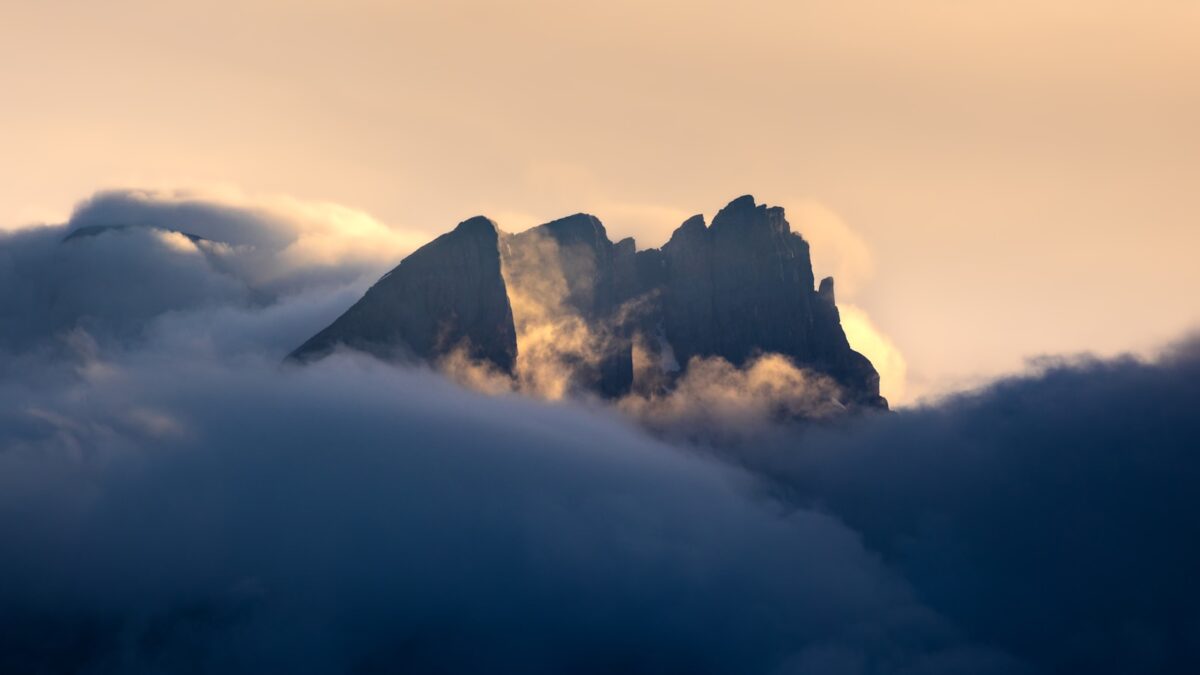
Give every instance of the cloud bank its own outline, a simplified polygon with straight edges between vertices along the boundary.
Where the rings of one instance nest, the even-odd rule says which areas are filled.
[[[233,194],[216,198],[183,193],[105,191],[80,204],[66,224],[23,229],[0,236],[0,356],[44,347],[55,336],[79,327],[100,341],[125,341],[142,336],[150,321],[175,312],[225,308],[267,308],[303,293],[314,295],[363,287],[419,242],[413,235],[390,229],[362,214],[336,205],[306,204],[284,199],[251,201]]]
[[[930,406],[803,427],[787,426],[762,410],[778,404],[802,404],[806,383],[768,359],[744,371],[703,370],[710,375],[636,413],[570,398],[555,403],[463,389],[438,373],[343,353],[304,369],[279,366],[284,353],[351,302],[374,273],[369,258],[289,255],[304,225],[244,206],[115,193],[83,206],[67,227],[21,231],[0,240],[0,671],[109,673],[372,672],[1007,673],[1184,673],[1200,656],[1200,599],[1190,576],[1200,562],[1197,544],[1200,341],[1185,342],[1156,361],[1075,359],[1045,363],[1035,372]],[[136,224],[62,241],[82,226]]]
[[[866,421],[849,429],[809,431],[798,438],[786,435],[738,457],[773,478],[790,502],[836,515],[918,590],[925,602],[968,632],[1052,672],[1189,672],[1200,658],[1200,594],[1192,580],[1200,555],[1200,494],[1194,489],[1200,479],[1200,339],[1193,338],[1171,348],[1152,364],[1130,357],[1108,360],[1085,358],[1044,360],[1035,374],[1007,379],[936,405]]]

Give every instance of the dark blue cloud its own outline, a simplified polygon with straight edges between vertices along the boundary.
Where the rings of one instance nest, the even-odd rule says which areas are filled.
[[[65,227],[69,233],[84,233],[103,228],[121,227],[138,228],[168,228],[212,241],[233,243],[278,252],[296,239],[296,233],[291,224],[266,210],[260,209],[231,207],[210,199],[182,194],[167,194],[129,190],[112,190],[98,193],[77,206]]]
[[[5,669],[77,667],[106,672],[349,672],[355,670],[394,672],[769,672],[851,654],[877,665],[893,662],[914,667],[951,653],[983,666],[1007,661],[966,641],[953,627],[914,601],[907,587],[833,517],[812,512],[783,513],[750,491],[748,476],[649,439],[612,413],[466,393],[435,375],[342,358],[302,370],[141,361],[134,356],[66,386],[5,396],[0,438],[0,579],[0,660]]]
[[[977,638],[1054,672],[1124,673],[1189,672],[1200,659],[1200,591],[1193,581],[1200,559],[1200,373],[1200,341],[1192,339],[1151,364],[1131,357],[1107,360],[1085,358],[1046,363],[1039,374],[1008,379],[937,405],[862,421],[848,429],[806,433],[798,439],[777,440],[739,456],[773,479],[790,501],[837,515],[914,587],[921,600]]]
[[[358,241],[330,259],[317,262],[290,248],[305,236],[327,236],[340,213],[291,213],[285,208],[258,208],[172,194],[114,191],[101,193],[80,204],[67,223],[0,234],[0,371],[6,360],[26,352],[48,350],[55,339],[79,328],[103,344],[139,339],[154,321],[171,313],[267,308],[305,294],[318,308],[305,330],[312,333],[333,318],[348,302],[326,308],[327,297],[356,298],[390,261],[370,255],[370,242]]]

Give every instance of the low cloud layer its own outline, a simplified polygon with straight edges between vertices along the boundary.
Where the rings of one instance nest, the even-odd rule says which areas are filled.
[[[978,651],[931,611],[834,517],[813,512],[786,513],[754,493],[747,475],[651,440],[613,414],[465,392],[430,372],[407,371],[346,357],[283,373],[270,364],[233,369],[209,363],[170,364],[136,355],[119,362],[88,362],[62,387],[4,387],[0,540],[4,541],[0,664],[13,671],[35,664],[119,671],[291,672],[416,671],[632,672],[769,672],[844,649],[918,665],[940,654]],[[995,659],[984,649],[972,658]]]
[[[1084,358],[1045,360],[1032,375],[1004,380],[934,406],[868,420],[844,429],[785,435],[738,456],[762,475],[770,475],[789,502],[836,515],[917,589],[926,603],[968,632],[1051,672],[1190,672],[1200,660],[1200,592],[1193,580],[1200,557],[1200,495],[1195,488],[1200,482],[1200,338],[1175,345],[1152,364],[1131,357],[1112,360]]]
[[[119,215],[86,204],[66,228],[28,230],[0,240],[0,672],[364,672],[661,672],[861,674],[1186,672],[1200,657],[1200,598],[1190,574],[1200,563],[1198,528],[1200,342],[1185,342],[1156,361],[1079,359],[1044,363],[1033,372],[933,406],[790,427],[765,410],[802,401],[813,382],[768,357],[741,371],[708,363],[670,397],[606,404],[470,392],[430,369],[402,368],[344,353],[308,367],[281,367],[281,356],[356,298],[374,271],[369,256],[293,257],[300,226],[287,217],[257,224],[250,208],[109,195]],[[205,242],[235,243],[262,261],[220,267]],[[129,228],[61,241],[69,232],[118,217],[158,228]]]
[[[10,355],[48,346],[54,336],[79,328],[98,340],[122,342],[141,337],[152,320],[177,312],[271,307],[300,294],[322,294],[355,288],[358,292],[419,242],[414,236],[390,229],[362,214],[336,205],[299,203],[283,199],[249,201],[236,195],[210,199],[188,193],[103,192],[80,204],[70,220],[62,225],[27,228],[0,236],[0,354]],[[314,329],[337,314],[320,318]]]

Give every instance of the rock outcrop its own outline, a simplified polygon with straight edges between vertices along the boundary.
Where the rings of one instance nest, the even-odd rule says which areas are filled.
[[[485,361],[510,374],[516,361],[517,347],[512,313],[502,273],[497,225],[485,217],[476,217],[463,222],[453,230],[415,251],[371,287],[363,297],[330,325],[292,352],[291,359],[305,361],[322,357],[340,345],[392,359],[433,361],[460,348],[472,360]]]
[[[831,277],[815,287],[808,243],[790,228],[782,208],[758,205],[749,194],[734,200],[717,214],[710,227],[699,214],[685,221],[662,248],[638,251],[632,238],[613,243],[597,217],[578,213],[514,235],[502,234],[487,218],[475,217],[409,256],[334,323],[300,347],[292,357],[309,360],[340,344],[386,356],[434,360],[454,349],[465,348],[469,356],[511,374],[518,363],[518,340],[557,318],[570,318],[577,330],[570,333],[571,345],[559,349],[572,373],[572,386],[612,398],[628,392],[634,383],[633,344],[637,337],[652,354],[685,368],[691,358],[720,357],[738,366],[763,353],[782,353],[799,366],[825,374],[839,383],[843,404],[852,407],[887,408],[879,392],[879,377],[869,360],[851,348],[841,326]],[[538,330],[543,342],[554,330]]]
[[[762,352],[783,354],[799,364],[827,374],[837,380],[855,403],[877,406],[885,405],[878,392],[878,376],[867,360],[849,347],[832,295],[832,278],[822,282],[822,289],[815,290],[808,242],[791,230],[782,208],[756,204],[750,195],[737,198],[718,213],[708,228],[702,216],[694,216],[681,225],[663,247],[665,292],[662,305],[666,336],[680,364],[694,357],[719,356],[738,366]]]

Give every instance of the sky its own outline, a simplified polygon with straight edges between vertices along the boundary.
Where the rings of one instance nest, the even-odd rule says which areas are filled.
[[[230,3],[76,2],[4,3],[0,8],[0,228],[65,221],[76,203],[103,188],[216,190],[358,211],[419,243],[480,212],[512,232],[577,210],[597,214],[615,237],[633,235],[641,246],[658,246],[689,214],[714,212],[740,193],[786,207],[793,226],[813,241],[816,273],[837,275],[844,314],[875,329],[851,331],[852,341],[886,341],[903,363],[884,372],[885,392],[903,403],[1021,368],[1027,358],[1042,354],[1154,350],[1200,324],[1200,267],[1193,263],[1200,236],[1200,5],[1185,0],[1056,2],[705,2],[507,3],[263,2]]]
[[[232,3],[0,2],[0,546],[0,672],[169,673],[732,673],[773,675],[1186,674],[1200,661],[1200,420],[1199,251],[1200,5],[1190,1],[1144,2],[517,3],[255,2]],[[612,235],[658,246],[687,215],[714,212],[741,193],[786,208],[793,226],[811,241],[817,275],[833,274],[846,331],[882,372],[892,411],[830,409],[830,383],[770,354],[741,365],[694,360],[669,391],[635,391],[617,400],[534,394],[479,364],[389,362],[344,349],[314,363],[284,362],[285,355],[341,314],[404,255],[468,217],[486,213],[512,232],[578,210],[600,215]]]

